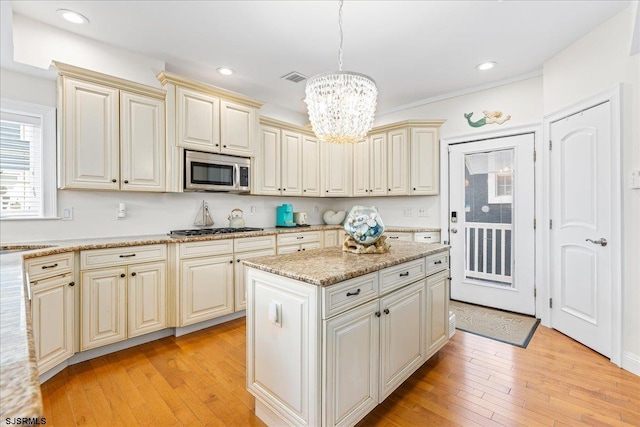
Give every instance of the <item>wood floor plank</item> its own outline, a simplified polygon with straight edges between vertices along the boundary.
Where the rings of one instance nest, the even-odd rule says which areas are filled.
[[[460,331],[456,332],[449,344],[428,361],[391,395],[360,422],[358,427],[449,426],[481,426],[485,427],[512,426],[640,426],[640,378],[611,364],[607,359],[554,330],[539,326],[527,348],[523,349]],[[44,411],[48,425],[67,427],[83,425],[112,426],[158,425],[163,426],[265,426],[254,414],[255,400],[246,390],[245,320],[239,319],[180,337],[169,337],[69,367],[42,385]]]

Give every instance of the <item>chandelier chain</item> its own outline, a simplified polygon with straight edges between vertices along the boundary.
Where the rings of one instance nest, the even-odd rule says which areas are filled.
[[[343,14],[342,10],[343,6],[343,0],[340,0],[339,5],[339,23],[340,35],[339,56],[339,71],[342,71],[343,62],[342,58],[343,54]]]

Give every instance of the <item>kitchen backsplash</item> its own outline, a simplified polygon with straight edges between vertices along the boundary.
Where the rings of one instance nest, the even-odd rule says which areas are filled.
[[[203,201],[207,202],[215,227],[227,227],[229,223],[227,217],[234,208],[242,209],[247,227],[274,227],[276,218],[276,207],[283,203],[292,203],[295,212],[307,212],[310,224],[323,224],[322,215],[327,210],[349,210],[353,205],[364,204],[377,206],[386,225],[438,227],[438,196],[410,197],[334,199],[291,197],[282,198],[278,197],[253,196],[219,193],[160,193],[108,192],[63,190],[58,192],[58,212],[61,217],[65,209],[72,209],[73,220],[0,220],[0,242],[5,243],[46,241],[50,240],[158,234],[163,234],[176,229],[194,228],[193,222]],[[125,208],[125,218],[117,219],[117,209],[122,202]],[[429,209],[430,217],[418,217],[418,209]],[[412,216],[404,216],[406,209],[410,209]]]

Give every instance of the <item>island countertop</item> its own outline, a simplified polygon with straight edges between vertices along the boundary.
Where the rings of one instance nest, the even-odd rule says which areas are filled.
[[[297,252],[290,254],[253,258],[243,261],[244,265],[275,274],[319,286],[327,286],[389,267],[437,253],[447,251],[450,247],[444,244],[404,242],[400,241],[392,243],[388,252],[384,254],[357,254],[345,252],[339,247],[324,248],[307,252]]]

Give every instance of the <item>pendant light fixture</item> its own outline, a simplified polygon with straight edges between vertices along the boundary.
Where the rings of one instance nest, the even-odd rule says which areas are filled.
[[[343,39],[342,14],[343,0],[339,0],[339,17],[340,39],[339,54],[338,58],[339,68],[338,72],[316,75],[309,79],[306,86],[306,96],[305,101],[308,108],[309,118],[314,132],[321,141],[339,143],[355,143],[363,141],[373,124],[378,93],[376,85],[373,79],[363,74],[352,72],[342,71],[342,53]]]

